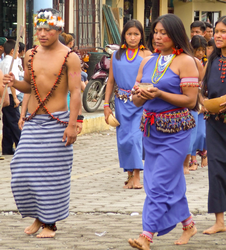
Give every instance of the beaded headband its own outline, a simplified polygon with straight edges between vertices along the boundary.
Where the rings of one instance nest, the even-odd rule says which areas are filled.
[[[50,11],[46,11],[42,12],[39,12],[34,18],[34,25],[36,29],[39,28],[55,29],[56,30],[62,29],[64,27],[64,23],[63,19],[59,16],[53,15],[54,14]]]

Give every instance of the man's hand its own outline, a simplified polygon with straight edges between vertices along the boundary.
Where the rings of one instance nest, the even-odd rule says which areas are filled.
[[[82,123],[81,122],[77,122],[76,126],[77,128],[77,133],[80,134],[82,130]]]
[[[25,122],[23,119],[24,118],[20,116],[20,118],[18,122],[18,126],[20,130],[22,130]]]
[[[5,87],[8,83],[8,87],[12,87],[15,81],[15,77],[13,73],[11,71],[9,74],[5,74],[3,77],[3,87]]]
[[[67,140],[65,144],[65,146],[68,146],[72,144],[76,141],[78,132],[77,131],[77,126],[71,126],[67,125],[69,126],[65,129],[64,134],[62,140],[63,143],[67,138]]]
[[[14,102],[14,108],[18,107],[20,104],[20,102],[17,97],[15,97]]]

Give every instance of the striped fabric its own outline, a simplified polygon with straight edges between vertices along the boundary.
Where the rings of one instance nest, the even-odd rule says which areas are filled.
[[[13,194],[19,211],[23,217],[28,217],[37,218],[42,222],[46,224],[51,224],[55,222],[66,218],[69,214],[70,184],[70,180],[73,158],[73,147],[72,145],[65,147],[65,142],[62,142],[63,133],[66,127],[50,119],[49,116],[44,114],[45,115],[37,115],[31,120],[26,122],[22,131],[21,138],[13,158],[10,165],[12,176],[11,185]],[[68,110],[63,112],[55,112],[53,115],[63,121],[69,121],[69,114]]]

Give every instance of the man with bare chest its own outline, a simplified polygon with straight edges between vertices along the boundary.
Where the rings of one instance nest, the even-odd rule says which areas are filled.
[[[80,61],[77,55],[59,42],[58,37],[62,30],[64,24],[57,11],[53,9],[44,9],[39,11],[34,21],[40,46],[28,51],[25,56],[25,72],[23,81],[17,81],[12,73],[4,76],[3,83],[14,87],[24,93],[30,93],[30,99],[28,105],[28,112],[22,132],[20,141],[10,165],[12,176],[11,185],[14,197],[19,211],[23,217],[31,217],[35,219],[34,223],[25,229],[25,234],[34,234],[42,227],[42,231],[36,236],[39,238],[54,237],[56,229],[56,221],[65,219],[69,214],[70,184],[70,179],[73,157],[73,149],[72,145],[76,140],[78,123],[81,119],[77,120],[79,110],[81,102],[81,72]],[[69,89],[71,94],[70,107],[70,113],[68,112],[67,103],[67,95]]]

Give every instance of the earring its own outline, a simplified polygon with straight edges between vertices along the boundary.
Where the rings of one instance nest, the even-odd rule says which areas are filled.
[[[123,44],[122,44],[121,48],[123,49],[127,49],[127,47],[125,43]]]
[[[146,48],[142,43],[139,47],[140,50],[146,49]]]
[[[177,45],[175,50],[175,48],[173,48],[173,50],[172,54],[180,55],[183,51],[183,49],[182,48],[178,49],[177,50]]]

